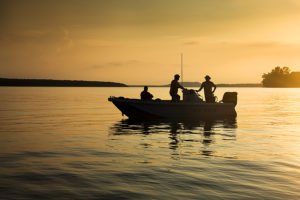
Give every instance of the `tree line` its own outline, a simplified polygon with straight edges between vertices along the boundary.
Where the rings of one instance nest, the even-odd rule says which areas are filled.
[[[264,87],[300,87],[300,72],[291,72],[290,68],[285,66],[283,67],[277,66],[268,73],[264,73],[262,76],[262,79],[263,77],[262,83]]]
[[[41,79],[18,79],[4,78],[0,78],[0,86],[29,86],[50,87],[124,87],[128,86],[122,83],[109,82],[93,81],[70,80],[61,80]]]

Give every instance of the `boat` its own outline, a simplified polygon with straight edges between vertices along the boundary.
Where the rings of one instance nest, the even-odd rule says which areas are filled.
[[[112,96],[107,99],[111,102],[121,111],[122,114],[127,116],[129,119],[140,120],[147,120],[168,119],[177,120],[200,119],[216,119],[235,118],[237,115],[235,108],[237,103],[237,92],[225,92],[221,101],[212,103],[208,103],[204,101],[198,96],[196,92],[192,90],[183,91],[183,100],[177,102],[173,102],[169,100],[162,100],[158,99],[154,100],[145,100],[135,99],[120,97],[116,97]]]

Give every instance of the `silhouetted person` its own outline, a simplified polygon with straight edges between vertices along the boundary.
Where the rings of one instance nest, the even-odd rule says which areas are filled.
[[[180,85],[178,81],[180,77],[177,73],[175,76],[174,74],[174,80],[172,80],[170,87],[170,92],[169,92],[172,98],[172,102],[176,102],[180,101],[180,96],[176,93],[178,93],[178,90],[179,88],[184,89],[184,87]]]
[[[144,86],[144,90],[142,91],[140,95],[142,101],[143,100],[152,100],[153,96],[149,91],[148,93],[148,87],[146,86]]]
[[[206,102],[215,102],[215,100],[214,93],[216,89],[216,85],[212,82],[210,81],[211,77],[207,75],[205,77],[206,81],[204,83],[203,81],[199,90],[197,90],[198,92],[202,90],[204,87],[204,93]]]

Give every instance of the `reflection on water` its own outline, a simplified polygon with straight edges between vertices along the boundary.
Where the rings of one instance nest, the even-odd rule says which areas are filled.
[[[236,108],[238,115],[237,120],[170,122],[171,121],[141,122],[126,120],[119,121],[122,117],[120,112],[106,98],[111,95],[131,97],[137,97],[140,93],[140,88],[135,87],[121,88],[25,88],[12,87],[0,89],[0,199],[201,199],[300,199],[299,189],[300,185],[300,133],[300,89],[240,88],[219,88],[216,92],[218,96],[230,90],[239,91],[239,102]],[[169,88],[152,88],[151,91],[160,99],[168,98]]]
[[[122,120],[114,124],[110,129],[110,135],[123,136],[135,134],[141,134],[147,136],[153,134],[167,134],[169,139],[168,148],[173,151],[171,155],[178,155],[177,149],[181,147],[183,143],[189,143],[188,147],[189,146],[197,147],[202,146],[201,154],[207,156],[214,156],[214,151],[209,148],[210,145],[217,142],[215,138],[216,135],[220,136],[223,141],[236,139],[236,134],[235,129],[237,128],[237,124],[236,119],[219,120],[201,121],[180,121],[182,122],[174,121],[138,121],[126,119],[127,120]],[[181,137],[185,135],[189,137]],[[145,145],[143,142],[141,145]]]

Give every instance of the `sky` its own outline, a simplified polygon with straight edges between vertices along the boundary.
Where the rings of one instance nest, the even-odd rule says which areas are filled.
[[[173,75],[181,72],[181,52],[183,56],[183,75],[184,81],[203,81],[206,74],[210,75],[215,83],[258,83],[262,80],[261,76],[277,66],[288,66],[293,71],[300,71],[300,0],[142,0],[0,0],[0,77],[19,78],[34,78],[107,81],[120,82],[128,84],[167,84],[173,79]]]

